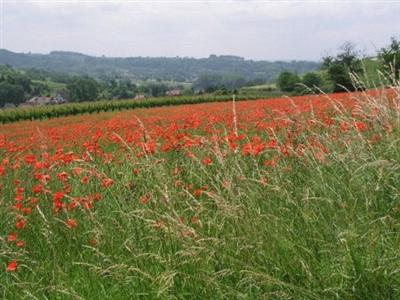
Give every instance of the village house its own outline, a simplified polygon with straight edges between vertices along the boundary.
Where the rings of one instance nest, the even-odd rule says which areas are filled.
[[[172,89],[174,90],[170,90],[166,92],[166,95],[169,96],[180,96],[182,93],[180,89]]]
[[[66,99],[58,95],[57,96],[51,97],[37,96],[32,98],[28,100],[24,103],[19,106],[23,107],[36,106],[50,105],[54,105],[66,103],[68,102]]]

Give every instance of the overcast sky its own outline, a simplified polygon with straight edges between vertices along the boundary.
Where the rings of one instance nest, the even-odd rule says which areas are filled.
[[[92,55],[121,56],[176,56],[207,57],[211,54],[228,54],[242,56],[249,59],[282,60],[300,59],[317,60],[328,51],[333,54],[344,41],[353,41],[366,55],[374,53],[375,49],[387,45],[391,36],[400,36],[400,1],[210,1],[56,1],[0,0],[0,47],[17,52],[47,53],[53,50],[70,50]]]

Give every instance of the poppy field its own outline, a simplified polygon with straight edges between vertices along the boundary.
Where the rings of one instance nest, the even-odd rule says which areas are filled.
[[[205,103],[86,114],[39,121],[23,121],[0,125],[0,298],[7,299],[256,299],[398,299],[400,295],[400,98],[399,87],[360,92],[240,101]]]

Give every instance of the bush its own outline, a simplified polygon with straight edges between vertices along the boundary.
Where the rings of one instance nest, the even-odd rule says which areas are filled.
[[[333,84],[333,91],[336,92],[347,91],[345,90],[352,91],[359,89],[353,81],[351,74],[358,75],[362,73],[361,61],[359,57],[359,52],[355,50],[355,46],[349,42],[345,42],[340,48],[341,52],[335,57],[329,56],[323,58],[323,69],[327,70],[329,77]]]
[[[382,60],[384,65],[389,72],[393,71],[396,79],[399,79],[400,73],[400,40],[396,40],[396,39],[392,37],[391,42],[391,43],[388,47],[384,48],[382,48],[378,55],[381,60]]]
[[[277,80],[277,85],[282,91],[289,92],[293,92],[298,84],[301,83],[301,79],[300,78],[297,74],[285,71],[280,74]]]
[[[315,92],[319,92],[320,87],[321,89],[322,80],[321,76],[316,73],[311,72],[305,74],[302,79],[302,83],[310,89]]]

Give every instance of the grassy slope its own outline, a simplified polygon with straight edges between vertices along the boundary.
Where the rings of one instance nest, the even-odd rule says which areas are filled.
[[[162,153],[138,159],[126,159],[123,164],[109,164],[96,160],[59,167],[53,171],[69,170],[75,165],[99,170],[116,179],[116,183],[108,189],[92,214],[81,211],[77,214],[80,226],[72,231],[63,227],[61,217],[52,216],[44,201],[41,205],[43,213],[32,216],[29,229],[22,234],[27,243],[27,253],[17,254],[9,244],[2,243],[3,260],[19,256],[21,266],[18,273],[0,273],[0,293],[6,299],[30,297],[58,299],[131,299],[142,298],[185,299],[267,298],[278,299],[400,299],[399,249],[400,245],[400,152],[398,142],[400,126],[395,112],[379,104],[381,114],[367,122],[369,130],[360,132],[356,130],[341,131],[340,126],[329,129],[323,126],[304,131],[295,139],[298,144],[308,137],[314,137],[326,147],[327,155],[308,150],[303,156],[283,157],[275,167],[264,167],[264,160],[275,155],[275,150],[267,150],[260,156],[252,157],[230,152],[224,157],[210,143],[193,151],[197,158],[211,156],[213,163],[207,166],[178,152]],[[13,195],[12,179],[24,176],[28,170],[22,169],[2,179],[3,195]],[[78,195],[101,190],[97,184],[82,185],[79,178],[72,178],[71,182]],[[5,233],[14,230],[8,209],[3,203],[0,209],[0,224]],[[207,185],[209,190],[197,197],[185,187],[189,183],[198,188]],[[351,116],[339,115],[337,120],[355,124]],[[150,201],[144,204],[142,196],[152,193]],[[288,136],[282,132],[276,137],[283,142]],[[88,242],[94,236],[99,244],[93,245]],[[392,130],[387,130],[383,123],[391,125]],[[245,132],[250,138],[255,132]],[[192,133],[204,135],[201,130]],[[364,107],[365,117],[369,110]],[[139,169],[138,175],[131,171]]]
[[[60,89],[66,88],[66,84],[52,81],[48,80],[32,80],[32,82],[36,83],[40,83],[48,86],[51,92],[53,92]]]

